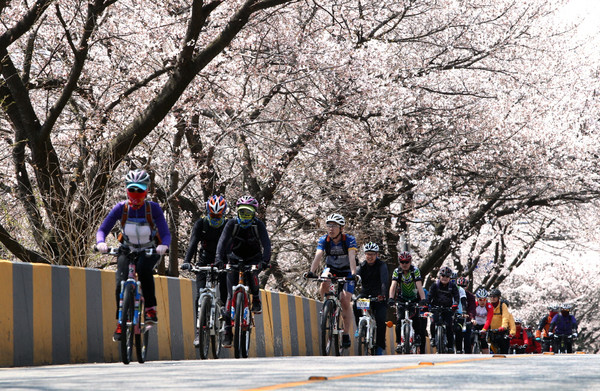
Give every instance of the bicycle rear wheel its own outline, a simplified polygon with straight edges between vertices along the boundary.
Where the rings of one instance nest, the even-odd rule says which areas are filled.
[[[211,351],[213,359],[218,359],[220,355],[222,344],[222,338],[221,327],[222,323],[221,316],[221,306],[215,302],[215,313],[213,314],[214,318],[213,325],[213,329],[211,333]]]
[[[211,300],[209,296],[205,296],[202,301],[199,310],[198,326],[197,330],[199,338],[199,346],[198,346],[201,359],[208,359],[210,340],[210,330],[209,326],[211,306]]]
[[[121,358],[124,364],[128,364],[131,362],[134,345],[134,327],[133,322],[134,306],[133,285],[126,285],[123,293],[122,314],[121,321],[122,319],[121,328],[122,329],[120,344]]]
[[[326,300],[323,306],[320,331],[321,331],[320,340],[320,351],[321,355],[325,356],[329,355],[334,344],[334,333],[333,311],[334,303],[330,300]]]

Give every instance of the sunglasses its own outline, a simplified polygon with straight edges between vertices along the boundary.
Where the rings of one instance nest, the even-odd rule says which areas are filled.
[[[255,213],[247,209],[242,209],[238,211],[238,216],[243,219],[249,219],[254,217]]]
[[[408,264],[411,262],[409,261],[399,261],[400,264]]]
[[[132,187],[132,188],[127,189],[128,192],[135,193],[144,193],[146,190],[136,187]]]

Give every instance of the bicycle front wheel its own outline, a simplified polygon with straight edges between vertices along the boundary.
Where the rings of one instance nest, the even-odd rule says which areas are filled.
[[[247,348],[249,341],[246,341],[246,335],[244,323],[244,313],[249,311],[245,293],[240,291],[235,294],[235,313],[234,336],[233,342],[234,346],[234,358],[247,357]]]
[[[439,354],[446,353],[446,346],[445,341],[446,337],[444,328],[441,326],[437,326],[436,329],[436,345],[437,353]]]
[[[334,304],[331,300],[326,300],[323,306],[320,331],[321,331],[320,340],[320,349],[321,355],[326,356],[330,354],[333,345],[334,339],[334,325],[333,318]]]
[[[480,342],[480,338],[481,337],[477,336],[474,338],[473,349],[473,354],[480,354],[481,352]]]
[[[404,337],[402,349],[404,354],[410,354],[411,352],[411,340],[410,342],[411,328],[409,322],[405,322],[403,326],[403,335]]]
[[[213,322],[213,329],[211,333],[211,348],[212,356],[214,359],[218,359],[220,355],[222,344],[221,327],[222,323],[221,318],[221,307],[217,302],[215,306],[215,310]]]
[[[134,306],[134,294],[132,285],[126,285],[123,293],[122,314],[120,349],[122,362],[125,364],[130,364],[132,357],[132,353],[134,346],[134,326],[133,322]]]
[[[358,355],[360,356],[364,355],[368,355],[369,352],[369,348],[367,338],[367,323],[364,319],[360,321],[358,328]]]
[[[210,297],[206,296],[202,301],[199,310],[199,317],[198,326],[197,330],[199,338],[199,351],[201,359],[208,359],[210,340],[210,326],[209,322],[210,320],[211,302]]]

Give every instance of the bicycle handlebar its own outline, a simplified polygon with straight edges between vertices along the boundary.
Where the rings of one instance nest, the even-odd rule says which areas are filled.
[[[190,271],[197,273],[205,271],[209,271],[220,272],[220,273],[225,272],[225,270],[218,268],[216,265],[212,264],[205,266],[201,266],[193,265]]]
[[[116,247],[110,246],[105,254],[108,255],[118,256],[120,254],[120,250],[123,249],[123,254],[129,254],[133,253],[128,246],[122,246]],[[143,252],[147,255],[152,255],[157,254],[156,249],[152,247],[150,248],[143,249]],[[94,252],[98,252],[96,245],[94,245],[93,250]]]

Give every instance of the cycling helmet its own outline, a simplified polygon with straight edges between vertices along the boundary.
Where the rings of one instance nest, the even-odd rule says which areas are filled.
[[[501,297],[501,291],[499,289],[495,288],[489,292],[489,296],[492,297]]]
[[[447,267],[443,267],[439,270],[438,275],[441,277],[451,277],[453,273],[451,269],[450,268],[446,266]]]
[[[515,323],[516,324],[523,324],[523,322],[520,318],[516,318],[514,319]]]
[[[207,214],[213,217],[220,217],[224,215],[226,211],[227,207],[227,203],[223,196],[212,195],[206,203]]]
[[[547,307],[548,311],[553,312],[558,312],[559,309],[559,305],[555,304],[552,304]]]
[[[132,187],[138,187],[146,190],[150,183],[150,176],[146,170],[140,169],[136,169],[128,172],[125,177],[125,182],[128,189]]]
[[[253,197],[249,195],[246,195],[239,198],[236,203],[236,206],[238,209],[243,208],[247,208],[247,209],[251,208],[255,211],[258,209],[259,205],[258,201]]]
[[[329,215],[326,220],[326,223],[332,222],[336,223],[341,226],[345,226],[345,218],[341,215],[336,213],[332,213],[334,214]]]
[[[364,245],[364,252],[379,252],[379,247],[376,243],[372,242],[368,242],[368,243]]]
[[[566,304],[561,305],[561,311],[567,311],[567,312],[571,310],[572,309],[572,305],[568,303],[564,303]]]
[[[451,280],[456,280],[458,276],[457,272],[452,272],[451,276]]]
[[[461,287],[467,287],[469,283],[468,278],[464,277],[461,277],[457,279],[457,285]]]
[[[480,288],[476,291],[475,295],[478,299],[485,298],[489,297],[488,296],[488,292],[487,290],[483,288]]]
[[[409,252],[403,251],[405,252],[401,252],[398,256],[399,261],[407,261],[411,262],[412,260],[412,256]]]

